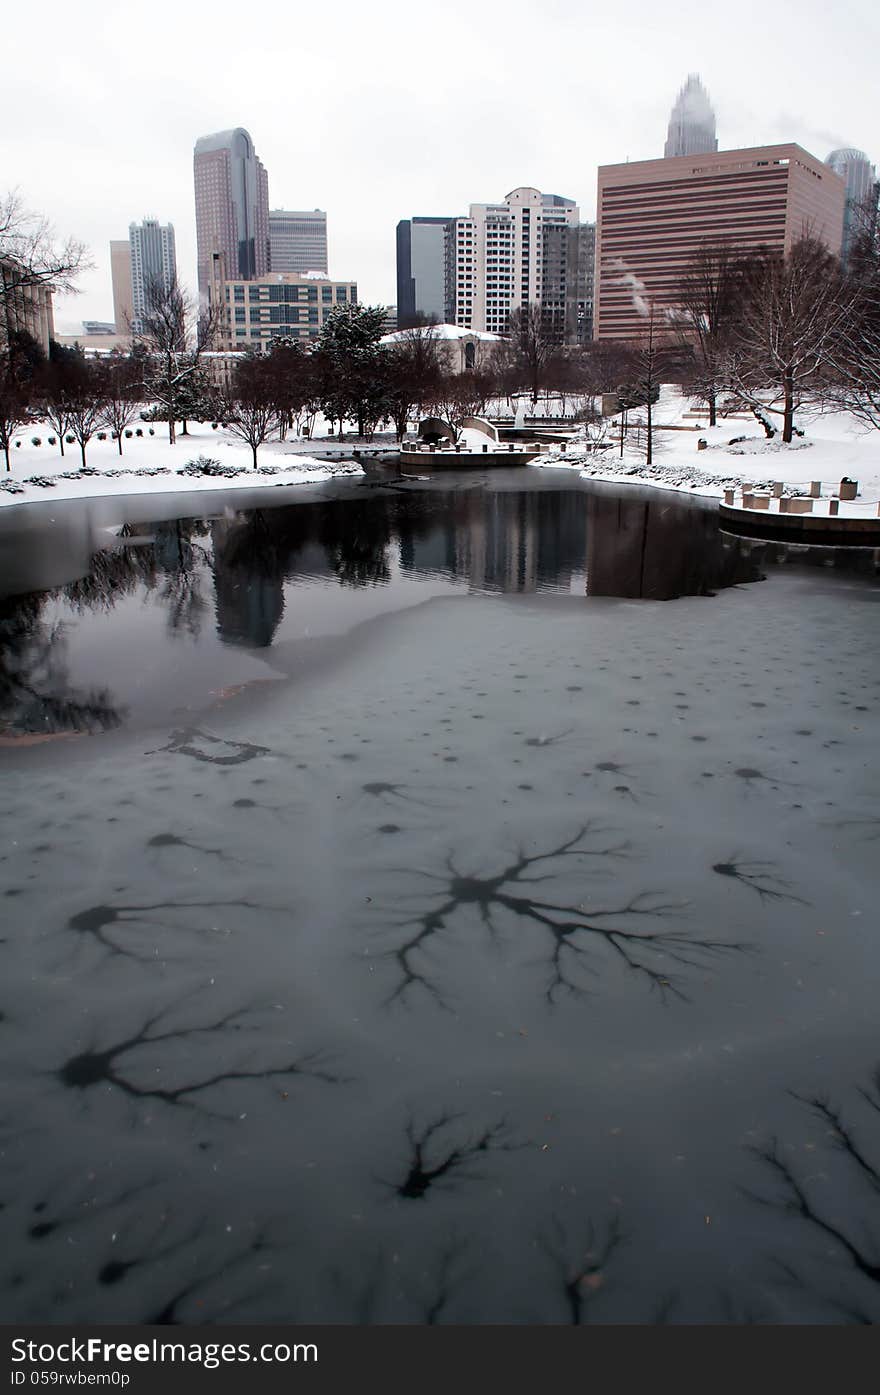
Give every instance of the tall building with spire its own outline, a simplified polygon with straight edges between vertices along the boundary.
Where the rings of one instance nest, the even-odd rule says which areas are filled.
[[[714,152],[718,149],[715,115],[707,93],[697,74],[690,74],[679,93],[671,113],[664,153],[667,158]]]
[[[255,152],[252,138],[244,128],[236,128],[199,138],[195,143],[194,162],[198,284],[200,294],[207,297],[212,280],[230,278],[249,280],[265,275],[269,269],[269,201],[267,172]]]

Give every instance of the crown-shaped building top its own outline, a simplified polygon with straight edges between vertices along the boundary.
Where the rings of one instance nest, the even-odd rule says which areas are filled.
[[[665,158],[718,151],[715,116],[708,95],[697,74],[690,74],[680,92],[672,109],[664,152]]]

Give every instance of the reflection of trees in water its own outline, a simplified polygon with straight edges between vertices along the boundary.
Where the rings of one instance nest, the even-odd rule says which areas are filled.
[[[218,635],[224,642],[269,647],[284,613],[284,584],[286,552],[277,535],[272,514],[256,510],[232,520],[215,520],[212,525],[214,569],[215,611]]]
[[[795,1221],[801,1240],[815,1239],[820,1247],[812,1252],[804,1251],[793,1260],[783,1253],[774,1255],[775,1270],[784,1286],[806,1295],[851,1322],[870,1324],[880,1322],[880,1065],[865,1086],[857,1088],[853,1102],[843,1109],[824,1094],[802,1095],[792,1092],[794,1098],[808,1110],[820,1132],[820,1143],[809,1140],[803,1149],[774,1138],[749,1150],[762,1166],[766,1185],[762,1191],[745,1191],[752,1200]]]
[[[169,634],[185,633],[196,639],[200,631],[202,616],[207,607],[202,592],[204,570],[210,562],[210,550],[196,540],[207,534],[207,526],[198,520],[176,520],[147,526],[152,539],[150,544],[125,545],[132,531],[127,525],[120,530],[120,545],[96,553],[91,560],[88,574],[55,593],[79,613],[113,609],[120,599],[142,591],[152,594],[166,607]]]
[[[76,690],[70,687],[66,664],[65,627],[60,623],[51,624],[41,617],[47,596],[25,596],[0,600],[0,730],[10,734],[48,734],[69,731],[97,732],[112,729],[120,724],[125,711],[113,704],[105,689]]]

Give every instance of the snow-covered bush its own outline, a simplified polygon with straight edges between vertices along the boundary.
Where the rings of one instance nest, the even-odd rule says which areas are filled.
[[[239,467],[224,465],[218,460],[199,455],[196,460],[192,461],[177,471],[178,474],[189,476],[204,476],[230,478],[243,473],[251,473],[244,467]]]
[[[31,444],[36,447],[38,447],[42,444],[42,440],[39,436],[35,436],[31,438]]]
[[[65,442],[71,445],[75,443],[75,437],[72,435],[65,435]]]
[[[54,446],[57,442],[57,438],[54,436],[47,437],[47,442],[50,446]]]
[[[97,439],[100,441],[106,441],[107,437],[107,432],[97,432]]]
[[[139,438],[143,438],[143,430],[140,428],[135,428],[135,436]]]

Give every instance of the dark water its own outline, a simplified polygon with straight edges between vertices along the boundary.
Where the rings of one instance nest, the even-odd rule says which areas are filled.
[[[3,770],[0,1193],[0,1283],[6,1321],[703,1322],[860,1322],[880,1319],[880,1046],[877,1039],[878,598],[875,555],[792,550],[720,536],[714,514],[693,503],[512,477],[443,485],[310,490],[282,509],[239,496],[210,501],[214,517],[144,517],[144,501],[107,501],[0,521]]]

